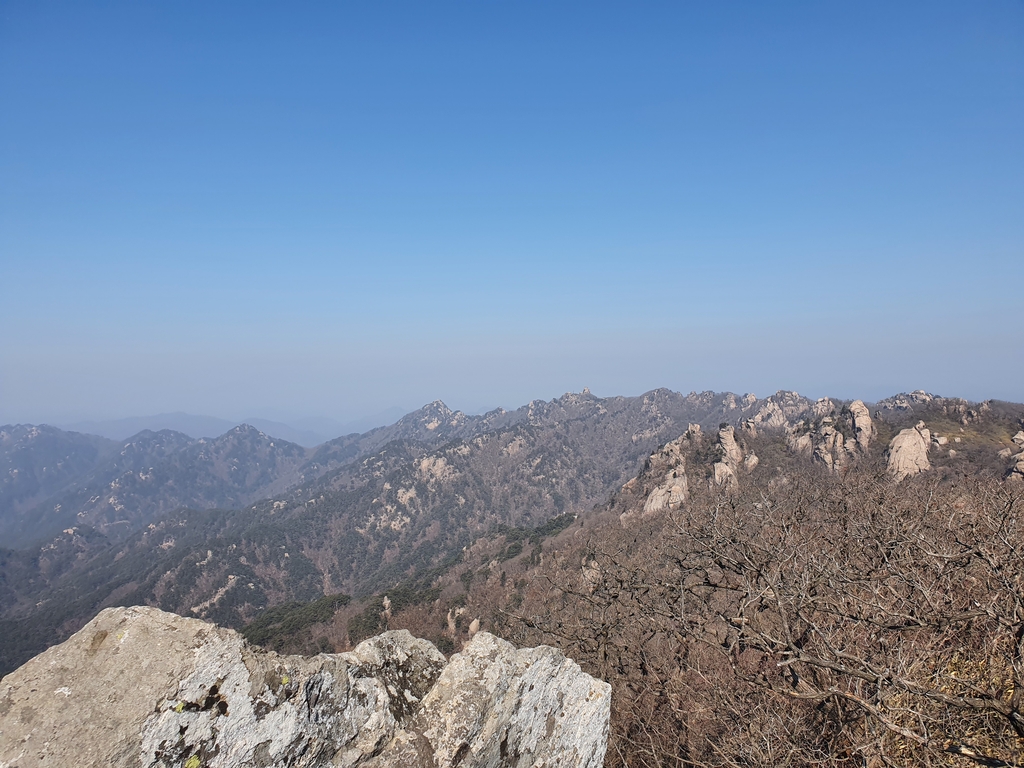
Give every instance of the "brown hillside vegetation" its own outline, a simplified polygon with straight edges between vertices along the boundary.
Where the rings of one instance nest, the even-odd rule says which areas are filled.
[[[609,765],[811,766],[980,764],[994,766],[1019,764],[1024,748],[1024,564],[1020,488],[996,479],[972,478],[917,479],[898,485],[867,470],[841,477],[818,472],[725,493],[699,486],[689,504],[661,515],[577,531],[574,539],[548,557],[508,597],[479,590],[470,602],[502,604],[493,617],[503,633],[518,643],[550,642],[614,685],[614,728]]]

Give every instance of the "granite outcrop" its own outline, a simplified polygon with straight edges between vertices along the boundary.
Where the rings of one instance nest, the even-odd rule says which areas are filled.
[[[888,472],[898,481],[931,469],[928,453],[931,443],[931,433],[923,421],[919,421],[915,427],[901,430],[891,441],[888,449],[887,468]]]
[[[443,767],[601,766],[605,754],[610,710],[610,686],[583,673],[576,664],[551,647],[521,649],[481,631],[448,661],[432,644],[401,629],[370,638],[348,653],[285,657],[250,645],[235,631],[147,607],[107,608],[68,640],[45,651],[0,681],[0,768],[97,765],[154,768],[239,768],[396,765]]]

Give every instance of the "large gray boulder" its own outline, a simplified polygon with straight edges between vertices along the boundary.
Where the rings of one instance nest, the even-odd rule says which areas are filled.
[[[928,452],[930,445],[930,430],[926,429],[925,422],[921,421],[913,428],[903,429],[891,440],[888,451],[887,470],[898,482],[910,476],[929,470],[931,466],[928,457]]]
[[[1024,447],[1024,430],[1020,430],[1011,438],[1015,448],[1005,450],[1005,458],[1010,458],[1010,466],[1007,472],[1007,478],[1017,481],[1024,481],[1024,451],[1014,454],[1014,450]],[[1003,452],[999,452],[1002,457]]]
[[[1008,479],[1020,482],[1024,481],[1024,452],[1022,452],[1012,457],[1012,462],[1007,474]]]
[[[352,653],[286,657],[249,646],[236,632],[146,607],[107,609],[65,642],[49,649],[0,681],[0,768],[97,765],[154,768],[231,768],[381,765],[376,756],[393,753],[411,740],[422,745],[420,766],[518,766],[503,746],[495,763],[483,745],[494,734],[534,761],[554,766],[568,754],[590,756],[578,765],[601,765],[607,737],[610,689],[550,647],[521,651],[481,631],[450,663],[433,645],[402,630],[389,632],[361,643]],[[585,727],[545,729],[539,738],[533,720],[540,711],[568,724],[585,722]],[[530,690],[516,697],[509,694],[529,678]],[[467,747],[454,743],[464,733]]]

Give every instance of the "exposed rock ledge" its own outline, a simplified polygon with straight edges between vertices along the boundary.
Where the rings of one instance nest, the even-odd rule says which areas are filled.
[[[247,766],[358,766],[453,767],[601,766],[605,754],[610,707],[610,685],[593,679],[554,648],[518,649],[482,631],[448,662],[432,644],[399,630],[362,642],[352,653],[286,657],[249,646],[236,632],[146,607],[107,609],[67,641],[46,651],[0,681],[0,768],[20,768],[98,765],[117,767],[231,768]]]

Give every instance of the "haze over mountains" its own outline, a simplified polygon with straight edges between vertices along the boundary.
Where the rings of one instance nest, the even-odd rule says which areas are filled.
[[[210,416],[178,412],[105,420],[81,421],[57,424],[61,429],[95,435],[117,440],[124,440],[144,430],[154,431],[169,430],[180,432],[193,438],[212,438],[223,434],[239,423],[245,423],[274,436],[307,447],[311,447],[342,435],[368,431],[376,427],[392,423],[406,413],[406,409],[394,407],[380,412],[343,422],[325,417],[304,417],[285,422],[255,417],[249,417],[236,421]]]

